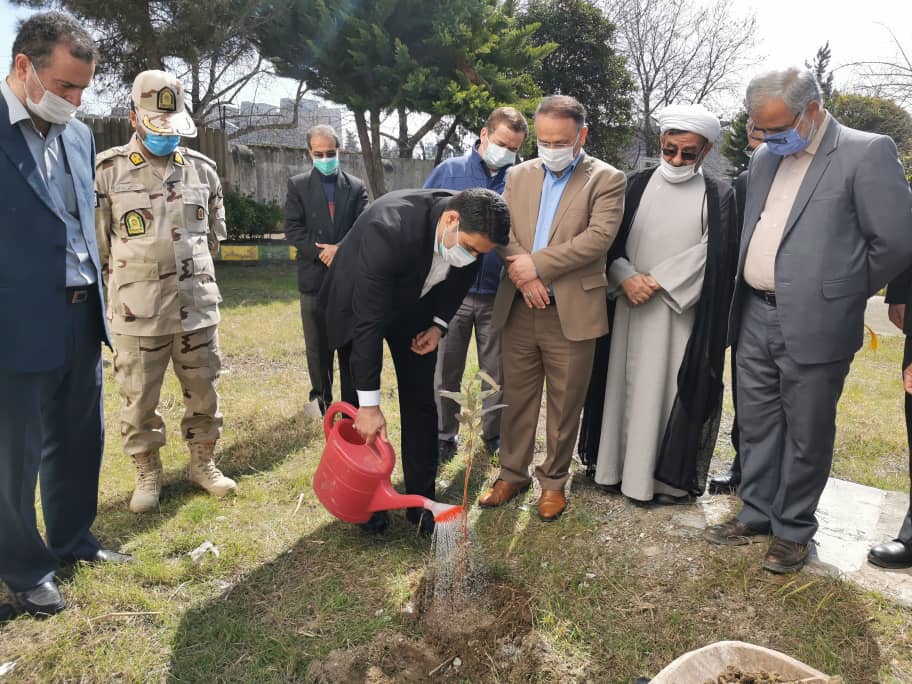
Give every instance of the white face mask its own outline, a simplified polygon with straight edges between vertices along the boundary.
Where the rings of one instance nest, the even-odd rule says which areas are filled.
[[[487,146],[482,156],[483,161],[491,169],[499,169],[515,163],[516,157],[516,153],[506,148],[488,140]]]
[[[54,124],[66,124],[74,117],[78,107],[61,97],[49,91],[40,80],[34,67],[30,61],[30,67],[36,79],[44,91],[43,95],[40,101],[36,103],[32,101],[26,91],[26,105],[29,110],[44,121]]]
[[[545,148],[538,144],[538,155],[542,160],[545,166],[553,172],[558,173],[563,171],[572,163],[576,156],[575,143],[569,147],[553,148]]]
[[[464,267],[470,265],[475,262],[476,257],[467,250],[459,243],[458,238],[459,230],[457,225],[456,232],[456,242],[451,248],[444,245],[442,236],[439,246],[439,252],[445,263],[453,267],[458,268]]]
[[[660,162],[659,170],[666,181],[673,184],[684,183],[699,174],[699,168],[696,164],[690,165],[674,166],[663,158]]]

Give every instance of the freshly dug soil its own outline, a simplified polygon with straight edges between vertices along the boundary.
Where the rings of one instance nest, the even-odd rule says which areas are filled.
[[[367,684],[400,684],[432,681],[449,682],[477,682],[481,681],[526,682],[536,676],[542,681],[572,681],[559,659],[533,628],[529,597],[526,593],[504,582],[489,583],[465,606],[437,605],[431,600],[429,584],[423,579],[413,594],[416,610],[402,613],[402,619],[413,624],[421,633],[421,638],[411,638],[389,629],[379,633],[368,643],[331,652],[324,660],[311,662],[305,681],[317,684],[335,684],[339,682],[363,682]]]
[[[703,684],[794,684],[801,681],[799,680],[786,679],[776,672],[743,672],[738,668],[733,666],[729,666],[714,679],[706,680]]]

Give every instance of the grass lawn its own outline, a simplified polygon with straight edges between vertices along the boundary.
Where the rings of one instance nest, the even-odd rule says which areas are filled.
[[[106,367],[107,445],[95,531],[105,544],[134,553],[136,563],[118,568],[79,567],[60,578],[70,609],[45,622],[22,618],[0,628],[0,664],[16,661],[2,682],[289,682],[319,679],[315,666],[342,648],[376,657],[375,668],[356,681],[533,681],[630,682],[634,677],[652,675],[683,652],[720,639],[741,639],[781,650],[849,683],[912,682],[912,612],[837,580],[809,575],[781,578],[761,571],[762,544],[734,549],[711,548],[700,539],[700,530],[674,523],[668,511],[639,509],[593,488],[579,472],[574,475],[570,508],[558,523],[545,525],[534,514],[534,495],[500,509],[473,514],[475,532],[492,576],[521,595],[530,620],[511,645],[498,636],[472,646],[486,657],[431,677],[393,668],[394,656],[421,643],[423,626],[407,614],[429,560],[429,544],[397,513],[386,536],[371,539],[327,514],[314,497],[310,483],[322,450],[322,429],[301,415],[308,387],[293,266],[218,265],[224,300],[221,336],[224,360],[221,394],[226,429],[219,447],[222,470],[239,481],[239,496],[220,502],[189,486],[185,478],[186,448],[178,439],[182,406],[179,386],[170,372],[161,398],[171,440],[162,453],[167,484],[159,515],[136,516],[127,510],[134,470],[120,449],[118,414],[122,402]],[[899,381],[900,339],[892,338],[857,357],[841,404],[834,475],[890,490],[908,488]],[[441,470],[441,499],[456,502],[461,493],[463,465],[460,457]],[[393,368],[386,363],[383,400],[394,446],[399,444]],[[440,660],[468,649],[470,635],[447,644],[433,643]],[[477,493],[497,470],[478,458],[472,489]],[[186,554],[209,539],[220,550],[195,563]],[[516,659],[516,650],[538,657],[535,668]]]

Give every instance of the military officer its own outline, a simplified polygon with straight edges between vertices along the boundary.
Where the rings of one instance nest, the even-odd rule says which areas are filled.
[[[130,120],[135,132],[128,144],[103,151],[96,158],[96,228],[109,305],[107,314],[114,341],[114,374],[124,401],[120,424],[124,447],[138,471],[130,509],[138,514],[158,509],[163,470],[158,450],[166,443],[165,425],[157,409],[164,373],[170,360],[183,389],[185,411],[180,428],[190,450],[189,480],[219,498],[237,490],[235,482],[222,474],[213,461],[214,446],[221,433],[222,419],[216,387],[220,368],[218,333],[220,292],[215,279],[213,258],[226,234],[222,189],[214,162],[198,152],[179,146],[182,137],[196,137],[196,127],[185,105],[185,92],[177,77],[157,69],[140,73],[133,82]]]

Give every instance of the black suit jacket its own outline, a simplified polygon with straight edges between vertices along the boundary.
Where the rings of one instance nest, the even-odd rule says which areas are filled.
[[[887,288],[885,300],[888,304],[906,304],[906,313],[904,318],[903,333],[907,336],[912,336],[912,300],[912,267],[910,267],[890,282]]]
[[[431,326],[435,317],[448,323],[461,304],[477,273],[478,261],[467,267],[450,269],[445,280],[435,286],[422,299],[420,295],[431,266],[437,223],[449,200],[457,192],[445,190],[401,190],[386,194],[371,204],[357,220],[339,249],[320,291],[320,302],[326,312],[328,340],[331,348],[336,349],[351,343],[351,375],[357,390],[379,390],[383,356],[382,341],[392,329],[398,336],[415,334]]]
[[[287,240],[297,248],[298,278],[299,292],[316,294],[319,290],[327,270],[318,257],[321,250],[314,243],[337,244],[343,239],[368,204],[368,194],[364,183],[356,177],[341,171],[336,174],[335,207],[334,216],[331,220],[320,172],[313,170],[289,178],[285,209],[285,231]]]
[[[739,237],[743,227],[746,195],[747,191],[748,177],[748,170],[744,170],[736,177],[732,185],[735,194],[735,198],[738,214],[737,218]]]

